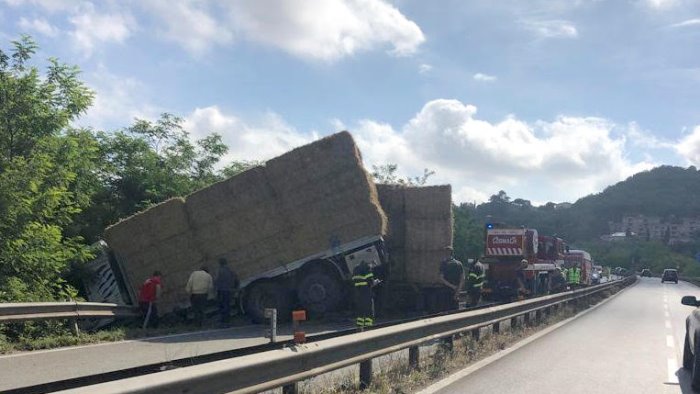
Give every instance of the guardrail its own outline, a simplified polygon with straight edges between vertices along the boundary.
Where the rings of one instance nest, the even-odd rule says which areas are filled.
[[[34,302],[30,303],[4,303],[0,304],[0,323],[8,323],[38,320],[71,319],[73,322],[73,330],[77,335],[77,320],[83,318],[110,318],[138,316],[139,313],[136,307],[107,303],[81,302]]]
[[[635,277],[567,292],[478,310],[439,316],[301,345],[188,367],[73,389],[73,393],[157,393],[161,392],[176,393],[255,393],[283,386],[285,393],[296,393],[296,383],[305,379],[351,365],[360,363],[360,385],[368,385],[371,380],[371,359],[409,348],[409,365],[418,366],[419,344],[445,337],[449,344],[455,334],[467,332],[478,332],[481,328],[493,325],[495,332],[499,330],[501,322],[509,320],[518,324],[522,317],[527,320],[538,319],[555,308],[571,303],[578,305],[595,294],[634,283]]]

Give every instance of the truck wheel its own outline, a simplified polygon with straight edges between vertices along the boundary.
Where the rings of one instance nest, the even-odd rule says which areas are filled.
[[[277,321],[287,321],[291,318],[292,304],[292,297],[284,284],[272,282],[260,282],[262,283],[253,284],[245,296],[244,307],[246,314],[252,319],[254,323],[264,323],[266,320],[264,314],[265,308],[277,308]]]
[[[297,295],[301,304],[310,314],[319,315],[336,310],[341,300],[341,283],[329,274],[322,271],[315,271],[305,275],[298,283]]]
[[[689,370],[690,370],[693,365],[693,355],[690,348],[688,333],[686,332],[684,344],[683,357],[683,368]]]

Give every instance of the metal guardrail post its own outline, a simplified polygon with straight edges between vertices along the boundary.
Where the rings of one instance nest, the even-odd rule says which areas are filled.
[[[370,386],[372,379],[372,360],[371,359],[360,362],[359,374],[360,386],[359,385],[360,390],[365,390]]]
[[[268,336],[270,340],[270,343],[275,343],[277,340],[277,310],[274,308],[265,308],[264,313],[265,318],[268,318],[270,322],[270,327],[268,331]]]
[[[297,394],[298,392],[298,383],[296,382],[294,383],[283,386],[282,391],[283,394]]]
[[[409,348],[409,365],[410,369],[419,369],[419,364],[420,350],[419,346],[413,346]]]
[[[478,342],[481,338],[481,328],[477,328],[473,330],[472,329],[471,334],[473,339]]]

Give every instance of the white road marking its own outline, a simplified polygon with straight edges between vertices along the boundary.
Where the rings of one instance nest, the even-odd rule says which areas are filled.
[[[674,346],[674,339],[672,335],[667,335],[666,338],[666,343],[668,347],[673,348]]]
[[[668,302],[668,298],[667,295],[663,295],[665,296],[663,298],[664,302]]]
[[[678,366],[675,358],[668,358],[667,360],[668,376],[668,383],[678,383],[678,379],[676,375],[676,371],[678,370]]]
[[[670,321],[666,320],[665,323],[665,328],[667,329],[671,329],[671,325]]]
[[[669,312],[667,311],[665,311],[664,314],[666,318],[669,318],[670,316]]]
[[[664,309],[667,310],[668,310],[668,305],[666,304],[664,304]]]

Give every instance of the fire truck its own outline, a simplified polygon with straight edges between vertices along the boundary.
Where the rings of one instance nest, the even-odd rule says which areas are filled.
[[[548,294],[552,289],[555,275],[559,276],[559,268],[564,261],[563,254],[565,246],[561,239],[554,237],[539,237],[537,230],[525,228],[508,228],[503,225],[487,224],[485,231],[485,248],[483,262],[486,267],[486,285],[484,290],[485,296],[493,300],[509,302],[524,297]],[[540,245],[545,249],[540,252]]]

